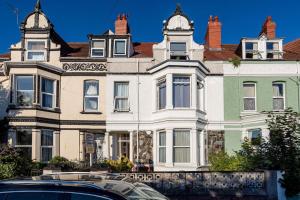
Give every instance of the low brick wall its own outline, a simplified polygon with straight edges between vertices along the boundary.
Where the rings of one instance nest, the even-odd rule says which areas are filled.
[[[168,196],[173,196],[186,194],[191,195],[199,195],[222,196],[236,196],[234,197],[250,196],[265,197],[265,199],[277,199],[277,171],[244,172],[208,172],[196,171],[194,172],[165,172],[143,173],[121,173],[120,175],[132,178],[133,179],[147,184],[164,194]]]

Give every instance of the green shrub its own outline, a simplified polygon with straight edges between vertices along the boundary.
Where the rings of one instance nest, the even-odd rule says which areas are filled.
[[[8,145],[4,145],[0,147],[0,179],[7,179],[12,178],[18,176],[26,176],[30,175],[31,167],[31,160],[30,160],[24,156],[22,151],[19,149],[7,146]]]
[[[113,172],[130,172],[133,166],[133,164],[127,157],[123,156],[120,159],[116,160],[106,160],[105,162]]]
[[[245,171],[247,167],[247,165],[245,165],[246,160],[245,157],[235,154],[237,155],[228,155],[225,151],[224,153],[223,151],[218,153],[210,155],[209,159],[211,166],[210,165],[210,170],[215,171]]]
[[[53,168],[59,168],[63,171],[67,171],[76,170],[78,168],[78,164],[74,162],[70,161],[66,158],[58,156],[56,156],[52,158],[49,162],[49,163],[48,167]]]

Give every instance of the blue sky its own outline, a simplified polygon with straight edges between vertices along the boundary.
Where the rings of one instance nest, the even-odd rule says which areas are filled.
[[[158,42],[162,40],[162,21],[170,16],[176,8],[176,2],[180,3],[183,10],[195,23],[195,32],[194,37],[197,42],[203,43],[206,28],[209,15],[218,15],[223,25],[222,30],[222,43],[238,43],[241,37],[256,37],[260,31],[262,25],[266,17],[270,14],[277,25],[277,36],[285,38],[285,43],[300,37],[300,13],[299,11],[300,1],[296,0],[253,0],[249,1],[241,0],[149,0],[47,0],[41,0],[43,10],[54,25],[56,31],[68,42],[73,41],[86,41],[89,33],[97,34],[102,33],[108,29],[113,29],[115,19],[118,13],[127,13],[129,16],[129,21],[134,41],[145,42],[149,41]],[[26,15],[32,11],[36,0],[0,0],[0,18],[1,22],[0,31],[0,53],[6,52],[11,44],[18,42],[20,38],[19,30],[12,7],[16,7],[20,10],[19,19],[22,22]]]

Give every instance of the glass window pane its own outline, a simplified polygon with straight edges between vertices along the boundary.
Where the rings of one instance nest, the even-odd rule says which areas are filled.
[[[190,144],[190,133],[189,131],[181,130],[177,130],[175,131],[174,132],[174,142],[173,140],[174,146],[189,146]]]
[[[190,81],[190,77],[182,77],[178,76],[180,77],[174,77],[173,80],[174,82],[179,83],[189,83]]]
[[[128,97],[128,83],[124,83],[118,82],[116,83],[115,84],[115,96],[122,97]]]
[[[30,60],[34,60],[39,61],[40,60],[41,61],[45,60],[44,52],[28,52],[28,58],[26,59]]]
[[[164,132],[160,132],[159,135],[159,146],[166,146],[166,133]]]
[[[244,101],[244,110],[255,110],[255,99],[253,98],[245,98]]]
[[[85,110],[98,110],[98,97],[85,97]]]
[[[29,41],[28,44],[28,50],[45,50],[45,42],[43,41]]]
[[[278,83],[274,83],[273,86],[273,97],[283,97],[284,92],[283,85],[284,84]]]
[[[186,163],[190,162],[190,148],[175,147],[174,150],[174,162],[179,163]]]
[[[96,56],[103,57],[104,55],[104,49],[92,49],[92,56]]]
[[[115,101],[115,106],[117,110],[122,110],[127,111],[129,108],[128,99],[123,99],[117,98]]]
[[[53,106],[53,96],[51,95],[46,94],[42,94],[42,107],[48,108],[52,108]]]
[[[274,43],[270,42],[267,42],[266,45],[267,46],[267,50],[273,50],[274,48]]]
[[[51,130],[42,130],[41,135],[41,145],[44,146],[52,146],[53,144],[53,131]]]
[[[99,92],[99,85],[98,81],[85,81],[84,84],[85,82],[84,87],[84,92],[85,96],[98,96]]]
[[[17,138],[16,145],[32,145],[32,132],[28,130],[22,130],[24,131],[19,130],[16,132]]]
[[[190,107],[190,78],[188,77],[174,77],[173,80],[173,99],[174,107]]]
[[[16,76],[16,84],[17,88],[15,89],[20,90],[33,90],[33,76]]]
[[[255,97],[255,85],[253,84],[243,84],[244,97]]]
[[[105,41],[97,40],[95,41],[93,41],[92,44],[92,48],[104,48],[105,46]]]
[[[166,83],[165,81],[160,83],[159,83],[158,87],[159,91],[159,95],[158,93],[159,99],[159,109],[164,109],[166,106]]]
[[[284,99],[282,98],[273,98],[273,110],[284,110]]]
[[[31,106],[33,102],[34,96],[34,92],[32,91],[17,91],[17,104],[20,106]]]
[[[171,42],[170,45],[170,50],[173,51],[181,51],[185,52],[186,50],[186,43],[182,42]]]
[[[246,50],[253,50],[253,43],[251,42],[246,42],[245,44]]]
[[[42,147],[41,151],[42,156],[41,158],[42,162],[49,162],[52,158],[52,153],[53,149],[48,147]]]
[[[164,147],[160,147],[159,150],[159,162],[164,163],[166,162],[166,148]]]
[[[126,49],[125,42],[126,44],[125,40],[121,40],[123,41],[115,41],[115,54],[126,54]]]
[[[54,92],[54,81],[49,79],[43,78],[42,79],[42,92],[50,93],[53,94]]]

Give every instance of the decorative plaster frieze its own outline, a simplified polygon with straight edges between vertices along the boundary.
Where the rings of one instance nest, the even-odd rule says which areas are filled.
[[[64,63],[63,65],[63,69],[67,71],[76,71],[80,72],[85,71],[89,71],[98,72],[107,71],[107,67],[106,64],[102,63]]]

